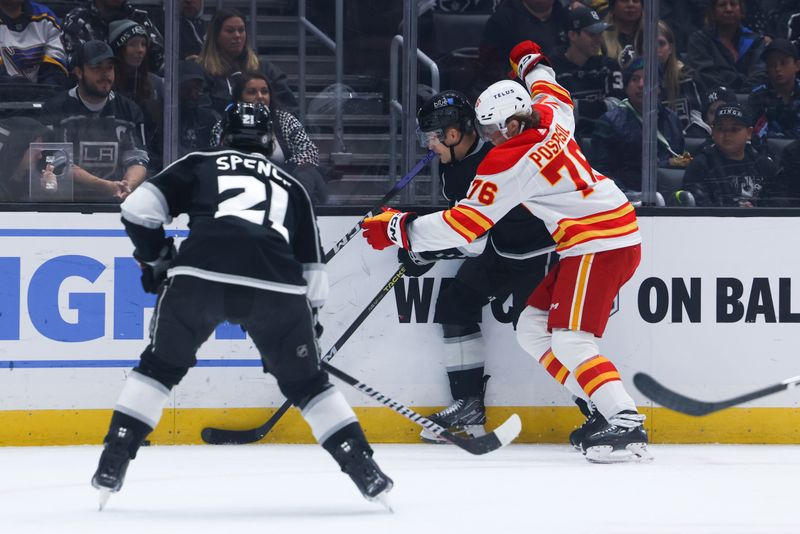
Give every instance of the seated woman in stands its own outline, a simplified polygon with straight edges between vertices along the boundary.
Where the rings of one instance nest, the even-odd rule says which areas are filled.
[[[694,70],[697,78],[704,87],[726,86],[739,93],[747,93],[754,87],[765,82],[764,64],[761,57],[765,44],[763,36],[742,25],[745,14],[744,0],[711,0],[706,13],[706,27],[692,34],[688,46],[688,63]]]
[[[247,72],[238,77],[232,91],[234,102],[258,102],[269,108],[271,113],[274,138],[277,142],[270,159],[281,166],[299,180],[305,187],[314,204],[326,202],[328,196],[327,185],[319,171],[319,152],[317,147],[307,134],[303,126],[295,116],[279,107],[272,97],[270,81],[262,72]],[[218,123],[214,130],[215,145],[221,144],[219,139],[222,129],[222,124]]]
[[[210,92],[213,108],[221,115],[231,100],[233,87],[236,83],[236,78],[247,71],[263,72],[272,83],[273,97],[282,108],[294,112],[297,107],[296,100],[286,80],[286,75],[268,61],[259,59],[255,52],[247,43],[247,36],[244,16],[236,9],[222,8],[217,11],[209,24],[208,31],[203,47],[199,56],[198,61],[205,70],[209,78]]]
[[[150,42],[147,32],[143,26],[131,20],[124,19],[111,22],[109,26],[109,43],[117,59],[115,67],[114,91],[129,98],[139,105],[144,115],[144,120],[146,147],[150,155],[150,168],[155,171],[160,169],[163,138],[162,128],[163,122],[163,79],[150,71],[148,56]]]

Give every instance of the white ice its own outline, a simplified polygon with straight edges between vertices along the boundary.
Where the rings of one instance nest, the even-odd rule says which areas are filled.
[[[320,447],[308,445],[265,445],[261,446],[168,446],[143,448],[131,464],[123,491],[112,496],[104,512],[97,512],[97,492],[88,485],[101,448],[95,447],[0,448],[0,531],[4,534],[42,533],[121,534],[165,533],[226,534],[241,532],[285,534],[302,533],[337,534],[441,533],[630,534],[800,534],[797,506],[797,484],[800,479],[800,446],[650,446],[656,458],[652,464],[593,465],[564,445],[514,445],[479,458],[447,445],[376,445],[376,459],[396,483],[390,495],[395,514],[362,499],[351,482]]]

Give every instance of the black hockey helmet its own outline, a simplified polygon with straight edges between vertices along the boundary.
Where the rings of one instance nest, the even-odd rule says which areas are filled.
[[[254,148],[267,151],[271,155],[273,146],[273,133],[270,109],[260,103],[233,102],[226,107],[223,123],[222,139],[225,145],[233,147]]]
[[[447,128],[455,128],[463,134],[474,130],[475,120],[475,114],[474,107],[463,93],[452,90],[446,90],[435,95],[420,108],[417,114],[418,137],[423,148],[428,148],[428,142],[431,133],[435,133],[441,142],[444,138],[444,134]]]

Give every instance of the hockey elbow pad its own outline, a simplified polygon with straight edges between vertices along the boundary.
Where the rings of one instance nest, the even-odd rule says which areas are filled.
[[[134,251],[134,257],[139,263],[142,270],[141,279],[141,283],[144,291],[148,293],[157,294],[160,286],[165,280],[167,276],[167,271],[171,263],[177,255],[177,250],[174,244],[174,239],[170,237],[165,240],[164,245],[161,250],[158,257],[154,260],[148,261],[144,261],[138,256],[136,251]]]

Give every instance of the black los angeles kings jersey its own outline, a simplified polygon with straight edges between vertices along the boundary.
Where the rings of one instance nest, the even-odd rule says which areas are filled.
[[[327,294],[328,286],[315,216],[308,196],[301,184],[260,153],[229,149],[215,152],[193,152],[183,157],[143,184],[126,199],[121,208],[123,221],[139,253],[161,247],[163,243],[163,225],[182,213],[188,214],[190,231],[168,271],[168,277],[186,275],[221,282],[292,294],[307,294],[312,306],[321,306]]]

